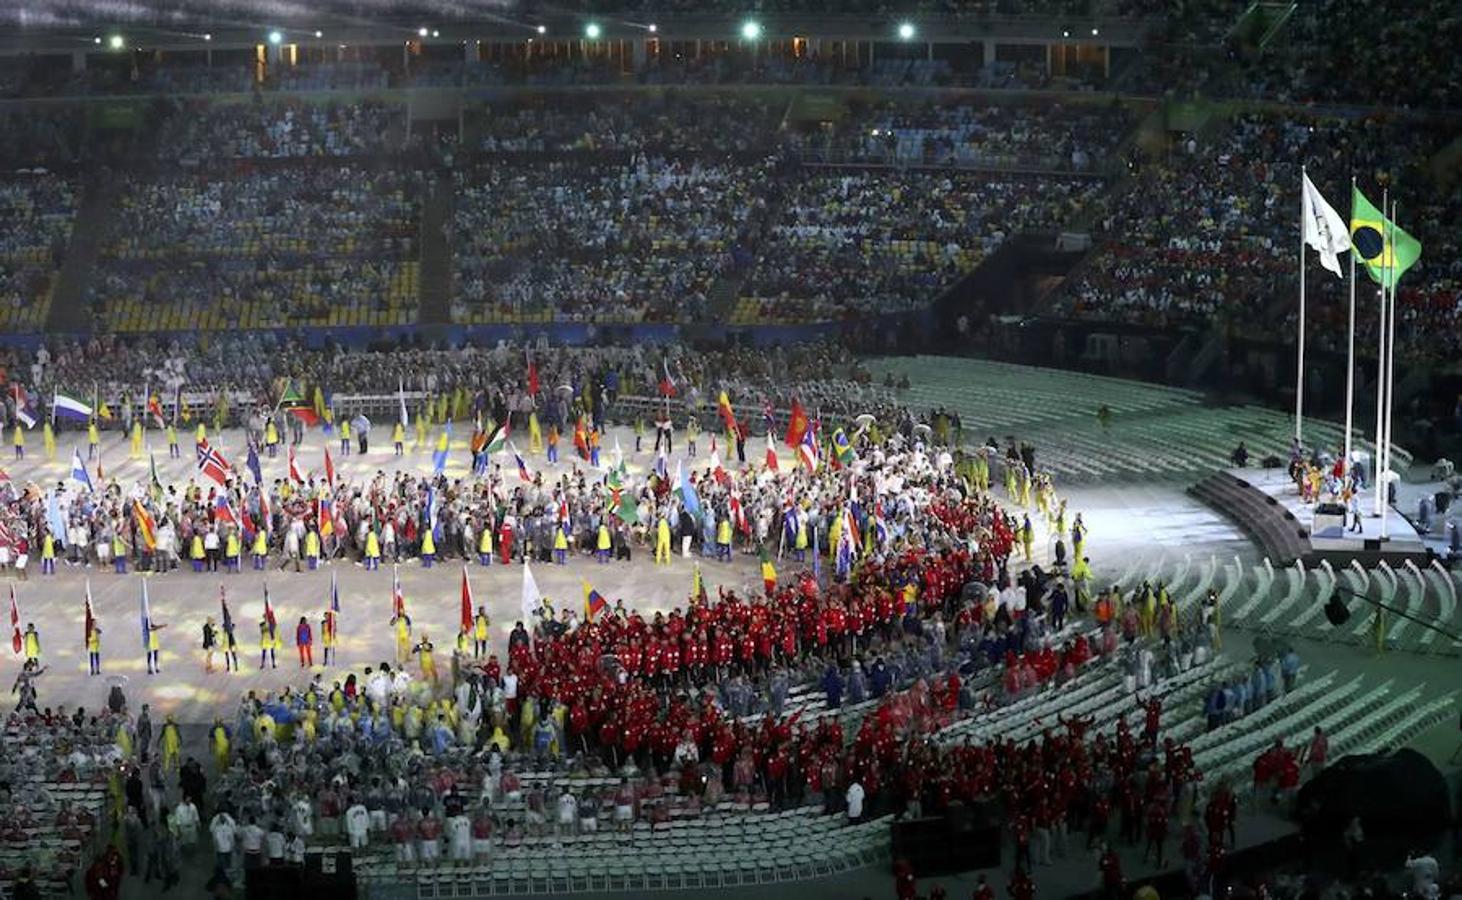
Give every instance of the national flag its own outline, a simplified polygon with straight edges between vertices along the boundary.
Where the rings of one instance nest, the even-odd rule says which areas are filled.
[[[89,492],[95,489],[89,474],[79,454],[79,448],[73,447],[73,454],[70,478],[84,485]]]
[[[668,473],[667,462],[664,451],[657,451],[657,455],[654,466],[654,470],[657,476],[663,480],[668,477]]]
[[[276,615],[272,604],[267,582],[263,584],[264,604],[264,611],[263,616],[264,620],[268,625],[271,636],[277,632],[278,626]]]
[[[401,586],[399,575],[399,565],[393,567],[393,578],[392,595],[393,617],[399,618],[405,616],[406,612],[404,592]]]
[[[713,448],[711,453],[710,466],[712,475],[718,483],[724,485],[728,484],[730,480],[729,475],[723,468],[718,452]]]
[[[85,585],[84,616],[84,647],[90,648],[91,639],[96,627],[90,583],[88,578]]]
[[[410,418],[404,396],[404,383],[398,381],[399,421],[403,429],[410,428]]]
[[[1302,233],[1304,242],[1318,253],[1322,266],[1339,277],[1343,277],[1338,255],[1350,249],[1350,240],[1343,217],[1327,203],[1306,173],[1302,173]]]
[[[1352,249],[1373,280],[1384,287],[1391,288],[1408,269],[1417,262],[1421,254],[1421,245],[1416,239],[1389,220],[1357,189],[1353,189],[1353,209],[1350,227]]]
[[[140,616],[141,635],[144,652],[150,652],[150,638],[152,627],[150,612],[150,603],[147,585],[147,579],[143,578],[141,583]]]
[[[532,482],[532,477],[522,456],[514,448],[513,453],[520,480],[530,483]]]
[[[327,537],[335,533],[333,510],[333,501],[328,497],[318,497],[315,502],[315,511],[316,519],[322,537]]]
[[[335,469],[328,445],[324,445],[324,470],[327,483],[333,489],[335,485]]]
[[[215,497],[214,508],[215,523],[231,523],[237,525],[240,521],[231,504],[226,493],[220,493]]]
[[[157,469],[154,456],[149,453],[149,492],[154,501],[160,502],[165,493]]]
[[[52,412],[54,416],[82,421],[89,421],[94,413],[91,406],[81,401],[54,391],[53,396]]]
[[[544,451],[544,441],[540,423],[535,412],[531,412],[529,418],[530,452],[535,453]]]
[[[47,504],[46,509],[47,525],[57,545],[62,547],[66,545],[67,524],[66,517],[62,514],[58,495],[53,491],[47,495]]]
[[[261,526],[266,534],[272,533],[272,515],[269,503],[269,493],[267,489],[260,485],[258,489],[258,512]]]
[[[220,597],[222,628],[225,633],[231,635],[234,629],[234,626],[224,587],[220,584],[219,595]]]
[[[765,399],[763,406],[763,414],[765,430],[770,439],[774,426],[774,411],[770,399]]]
[[[166,421],[161,404],[159,396],[154,393],[149,396],[147,403],[147,412],[152,418],[157,428],[161,429],[165,427]]]
[[[539,393],[540,387],[539,376],[536,362],[532,359],[531,352],[525,350],[527,357],[527,378],[529,397],[535,396]]]
[[[293,446],[288,449],[287,460],[288,476],[290,480],[298,484],[302,484],[304,480],[296,464],[295,453]]]
[[[452,429],[452,422],[447,422],[439,435],[436,449],[433,455],[434,472],[440,475],[445,469],[449,453]]]
[[[524,622],[531,622],[532,618],[541,605],[542,597],[531,571],[527,559],[525,559],[523,569],[523,577],[520,604],[521,617]]]
[[[310,404],[294,382],[290,380],[281,396],[279,406],[286,412],[297,417],[307,426],[317,425],[321,420],[321,414]]]
[[[683,471],[680,461],[678,459],[676,481],[678,486],[673,490],[679,495],[682,505],[693,520],[699,521],[702,513],[698,495],[687,473]]]
[[[217,449],[212,447],[206,439],[198,443],[196,448],[198,458],[197,467],[201,475],[214,481],[221,486],[226,485],[228,476],[231,470],[227,461]]]
[[[12,642],[13,652],[18,655],[22,652],[23,644],[22,633],[20,627],[20,617],[14,584],[10,584],[10,616],[12,627]]]
[[[707,599],[707,595],[699,563],[697,561],[693,568],[693,579],[690,597],[692,603],[702,603]]]
[[[106,479],[103,468],[102,460],[99,455],[96,463],[97,473],[97,481],[104,483]]]
[[[777,584],[777,573],[769,555],[764,548],[760,552],[760,570],[765,592],[769,598],[774,592]]]
[[[745,535],[750,533],[749,523],[744,513],[743,505],[739,494],[733,491],[729,498],[729,510],[732,523],[737,530]]]
[[[815,431],[810,428],[803,432],[802,436],[797,448],[800,459],[810,472],[817,472],[820,455],[816,440]]]
[[[780,471],[778,457],[774,445],[773,439],[770,433],[767,436],[767,446],[765,458],[765,463],[767,468],[772,471]]]
[[[576,421],[573,439],[576,448],[583,459],[589,459],[589,452],[587,431],[584,418],[581,414]]]
[[[341,612],[340,598],[336,573],[332,568],[331,577],[330,600],[329,610],[337,615]]]
[[[733,410],[731,406],[727,392],[723,390],[719,393],[718,406],[718,414],[725,423],[727,430],[733,433],[736,431],[736,422]]]
[[[842,428],[837,428],[834,433],[832,441],[834,457],[840,466],[846,467],[852,465],[858,458],[846,434]]]
[[[584,580],[583,584],[584,594],[584,613],[586,622],[591,622],[608,607],[607,600],[596,590],[592,588],[588,582]]]
[[[103,400],[97,407],[97,417],[103,421],[111,421],[113,418],[113,414],[109,405]]]
[[[471,631],[473,626],[474,600],[468,577],[467,567],[463,565],[460,595],[460,628],[464,631]]]
[[[155,550],[157,545],[155,524],[150,514],[139,500],[133,499],[133,510],[134,520],[138,534],[144,546],[150,551]]]
[[[18,383],[13,383],[10,389],[12,398],[14,402],[17,419],[28,429],[33,428],[39,419],[39,414],[34,403],[22,386]]]
[[[667,360],[662,360],[662,378],[659,384],[659,389],[661,396],[667,398],[675,396],[677,392],[677,388],[675,380],[671,376]]]
[[[510,422],[506,419],[500,424],[494,422],[487,432],[483,451],[489,455],[501,452],[505,449],[510,429]]]
[[[788,428],[783,442],[790,448],[797,448],[801,446],[804,438],[810,429],[810,423],[805,412],[798,399],[794,398],[792,402]]]
[[[621,491],[616,510],[616,515],[620,520],[629,525],[637,525],[640,519],[637,504],[637,500],[633,491]]]
[[[256,447],[251,443],[249,446],[246,461],[246,466],[253,478],[257,486],[262,484],[262,471],[260,462]]]

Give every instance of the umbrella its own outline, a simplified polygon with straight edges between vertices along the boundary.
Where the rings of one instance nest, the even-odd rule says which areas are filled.
[[[914,426],[914,433],[932,434],[932,429],[928,424],[920,423]]]
[[[854,422],[861,429],[865,429],[869,427],[876,421],[876,417],[871,414],[863,413],[854,418]]]
[[[574,389],[572,385],[568,384],[561,384],[557,389],[558,392],[571,395],[574,393]]]

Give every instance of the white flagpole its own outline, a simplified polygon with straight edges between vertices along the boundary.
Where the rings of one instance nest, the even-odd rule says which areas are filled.
[[[1302,443],[1302,422],[1305,381],[1306,294],[1305,278],[1306,260],[1306,243],[1305,239],[1306,227],[1305,213],[1308,202],[1305,185],[1305,167],[1302,163],[1300,240],[1299,253],[1299,304],[1295,428],[1295,439],[1297,443]]]
[[[1377,393],[1372,462],[1372,474],[1374,486],[1373,515],[1382,516],[1384,512],[1384,488],[1382,482],[1382,462],[1385,386],[1386,378],[1386,327],[1387,323],[1385,291],[1383,287],[1380,295],[1381,299],[1379,313],[1377,364]]]
[[[1346,404],[1344,434],[1344,459],[1342,467],[1342,478],[1350,478],[1352,456],[1355,359],[1355,333],[1356,329],[1355,312],[1355,255],[1352,251],[1350,255],[1350,284],[1348,310],[1348,343],[1346,382]]]
[[[1385,413],[1385,432],[1384,471],[1390,472],[1393,426],[1394,380],[1394,360],[1396,328],[1396,263],[1394,245],[1394,228],[1395,206],[1393,202],[1386,223],[1387,238],[1385,246],[1391,252],[1382,256],[1386,266],[1390,298],[1389,303],[1387,335],[1388,344]],[[1381,528],[1381,536],[1383,540],[1389,535],[1387,526],[1389,506],[1387,501],[1383,506]],[[1385,497],[1388,501],[1389,491]]]

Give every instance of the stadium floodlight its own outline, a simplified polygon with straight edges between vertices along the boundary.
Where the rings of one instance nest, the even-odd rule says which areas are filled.
[[[741,24],[740,31],[741,36],[744,40],[753,41],[758,40],[761,36],[763,30],[761,24],[755,20],[747,20]]]
[[[590,40],[598,40],[602,34],[602,30],[601,25],[591,22],[585,25],[584,33],[586,38]]]
[[[111,35],[108,40],[108,46],[113,50],[122,50],[125,46],[125,40],[122,35]]]
[[[274,30],[269,33],[268,37],[269,43],[277,46],[282,43],[283,37],[282,33],[278,30]]]
[[[212,41],[212,33],[206,33],[201,37],[205,41]]]
[[[547,29],[545,25],[540,24],[536,28],[537,34],[541,35],[546,34]]]
[[[1063,38],[1070,38],[1070,33],[1069,29],[1063,29],[1062,34]]]
[[[96,36],[93,40],[94,45],[99,45],[102,43],[102,39],[100,36]]]
[[[1093,27],[1091,30],[1091,35],[1095,37],[1099,35],[1099,28]]]
[[[910,22],[905,21],[898,25],[897,32],[899,39],[905,41],[910,41],[916,36],[916,27]]]
[[[439,30],[433,29],[430,35],[434,38],[437,38],[441,36]]]
[[[323,30],[314,30],[314,37],[318,39],[323,37]]]
[[[429,29],[424,26],[417,29],[417,33],[419,37],[424,38],[428,37],[429,33],[430,33]]]
[[[647,27],[648,32],[653,33],[657,33],[658,29],[656,23],[650,23]]]

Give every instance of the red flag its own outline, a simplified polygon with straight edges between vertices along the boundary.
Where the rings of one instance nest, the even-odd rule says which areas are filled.
[[[766,462],[767,468],[773,471],[779,471],[779,464],[777,455],[775,451],[772,438],[769,434],[767,439]]]
[[[399,567],[393,569],[393,590],[392,594],[393,608],[393,617],[405,617],[405,601],[404,594],[399,579]]]
[[[783,442],[791,448],[795,449],[801,445],[810,425],[808,418],[799,401],[795,397],[792,402],[788,428]]]
[[[288,451],[288,474],[290,479],[296,483],[304,483],[296,464],[295,455],[293,447],[290,447]],[[328,458],[328,448],[326,451]]]
[[[271,632],[277,631],[277,621],[271,601],[269,592],[266,584],[264,587],[264,619],[268,624]]]
[[[166,423],[159,397],[155,393],[149,397],[147,404],[147,412],[152,416],[157,428],[161,429],[165,427]]]
[[[10,587],[10,617],[13,631],[12,640],[14,654],[21,654],[23,645],[22,634],[19,624],[20,619],[14,587],[13,583]]]
[[[587,433],[582,414],[576,422],[574,434],[574,444],[582,458],[589,459],[589,450],[587,442]]]
[[[676,395],[676,384],[670,373],[668,366],[668,359],[662,362],[662,378],[659,385],[659,389],[662,396],[668,398]]]
[[[462,571],[461,592],[460,626],[463,631],[471,631],[473,624],[473,597],[465,564]]]
[[[540,385],[537,367],[529,353],[527,360],[527,374],[528,388],[530,396],[535,396],[539,393]]]
[[[335,485],[335,471],[330,453],[327,445],[324,449],[324,465],[326,480],[332,489]]]
[[[293,406],[286,409],[288,413],[293,415],[298,418],[308,427],[312,427],[319,424],[321,420],[320,416],[315,412],[313,408],[306,406]]]

